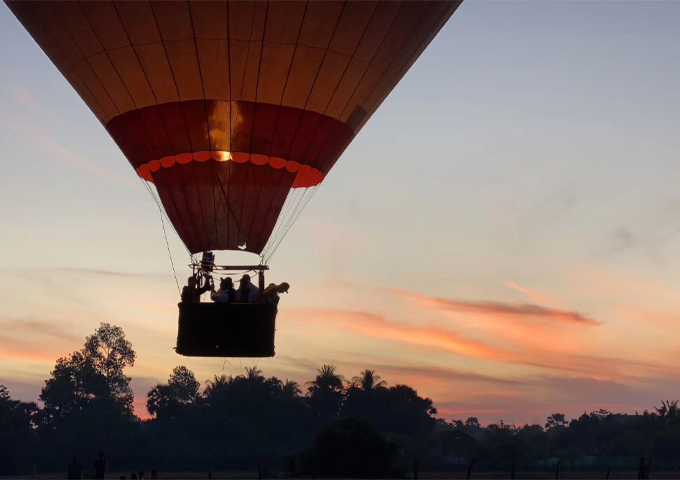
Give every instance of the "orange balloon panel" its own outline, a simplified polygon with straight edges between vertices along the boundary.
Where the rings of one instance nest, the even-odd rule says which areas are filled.
[[[141,178],[154,184],[172,223],[191,252],[240,248],[259,254],[269,239],[290,189],[314,187],[320,183],[361,128],[458,7],[460,1],[322,1],[136,2],[7,1],[13,12],[103,124]]]

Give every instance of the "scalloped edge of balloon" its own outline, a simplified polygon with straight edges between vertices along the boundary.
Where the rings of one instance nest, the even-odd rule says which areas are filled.
[[[141,165],[135,169],[139,177],[150,183],[155,183],[152,174],[163,168],[171,168],[177,164],[187,164],[191,162],[205,162],[211,160],[221,162],[232,161],[238,163],[245,163],[250,162],[255,165],[262,166],[267,165],[275,169],[285,169],[292,174],[298,172],[291,188],[307,188],[315,186],[321,183],[326,176],[317,169],[298,162],[277,157],[271,157],[260,154],[251,154],[243,152],[211,151],[201,151],[193,153],[185,153],[172,156],[167,156]]]

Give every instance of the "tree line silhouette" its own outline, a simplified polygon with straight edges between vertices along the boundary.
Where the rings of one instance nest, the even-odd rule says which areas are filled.
[[[136,354],[121,328],[103,323],[78,351],[58,360],[40,395],[42,405],[14,400],[3,385],[0,390],[0,475],[64,471],[75,453],[87,468],[101,450],[106,452],[109,471],[159,470],[164,471],[186,471],[257,470],[262,477],[272,474],[357,477],[411,476],[413,469],[466,469],[473,458],[477,470],[546,469],[559,460],[564,468],[606,468],[635,469],[640,456],[654,459],[655,468],[680,469],[680,414],[677,401],[665,401],[653,411],[629,416],[599,410],[569,421],[560,413],[549,416],[545,425],[511,425],[500,422],[482,427],[475,417],[449,422],[438,417],[432,399],[420,397],[414,388],[406,385],[388,386],[372,369],[346,380],[333,365],[323,365],[312,380],[302,385],[293,381],[264,376],[257,367],[246,368],[243,374],[235,376],[216,375],[202,386],[191,371],[183,366],[174,367],[166,383],[159,383],[147,393],[146,408],[153,418],[141,420],[133,414],[133,393],[125,369],[135,364]]]

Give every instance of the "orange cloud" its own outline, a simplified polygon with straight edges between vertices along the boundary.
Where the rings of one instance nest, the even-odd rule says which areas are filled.
[[[532,318],[545,318],[558,321],[586,326],[594,326],[602,324],[577,312],[561,310],[533,304],[512,304],[497,302],[472,302],[449,300],[398,290],[389,290],[393,294],[412,299],[418,306],[443,311],[455,311],[470,312],[489,315],[507,315],[515,317]]]
[[[134,179],[135,175],[123,175],[114,170],[90,161],[57,141],[48,132],[36,127],[31,127],[27,130],[33,138],[52,154],[66,162],[79,168],[84,171],[104,178],[114,183],[126,185],[132,187],[138,187],[137,183]]]
[[[21,105],[32,112],[36,114],[43,114],[42,109],[38,103],[26,88],[19,86],[12,88],[12,97],[18,101]]]
[[[330,321],[342,328],[351,332],[372,337],[385,338],[427,347],[435,347],[457,354],[479,358],[501,360],[508,360],[512,357],[505,352],[494,348],[482,342],[465,338],[454,333],[440,329],[411,327],[387,321],[384,317],[364,312],[326,309],[298,309],[292,317],[299,319],[305,318],[305,323],[311,322],[321,324],[326,324]]]
[[[509,281],[502,282],[507,286],[523,294],[535,302],[539,303],[548,304],[553,304],[557,303],[554,298],[548,295],[534,291],[516,284],[516,283]]]
[[[136,176],[131,170],[130,175],[125,175],[99,164],[93,162],[75,152],[54,139],[50,133],[42,128],[37,124],[44,118],[45,114],[37,101],[26,88],[19,86],[12,89],[10,96],[20,104],[22,114],[30,113],[32,118],[23,120],[16,115],[12,116],[3,114],[2,119],[8,127],[20,130],[30,135],[32,141],[38,142],[52,156],[87,172],[104,178],[112,182],[133,187],[138,187]]]
[[[552,342],[540,342],[521,344],[511,344],[502,348],[441,328],[428,325],[416,326],[390,321],[385,317],[367,312],[327,309],[298,309],[291,312],[290,320],[311,324],[327,326],[332,325],[343,330],[363,336],[397,341],[426,349],[434,349],[484,361],[513,364],[552,370],[565,373],[584,375],[596,380],[623,380],[632,381],[645,378],[652,373],[661,375],[676,372],[677,368],[626,359],[577,353],[578,346],[571,347],[566,351],[556,351]]]

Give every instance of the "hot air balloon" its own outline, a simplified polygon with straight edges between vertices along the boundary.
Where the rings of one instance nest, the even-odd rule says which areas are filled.
[[[289,228],[348,145],[462,2],[458,1],[182,1],[144,2],[6,1],[10,9],[94,113],[155,196],[190,254],[220,250],[242,250],[260,255],[259,277]],[[229,306],[228,328],[218,304],[181,304],[177,352],[188,355],[243,356],[273,356],[276,307],[259,303]],[[210,263],[193,262],[198,271],[216,267]]]

